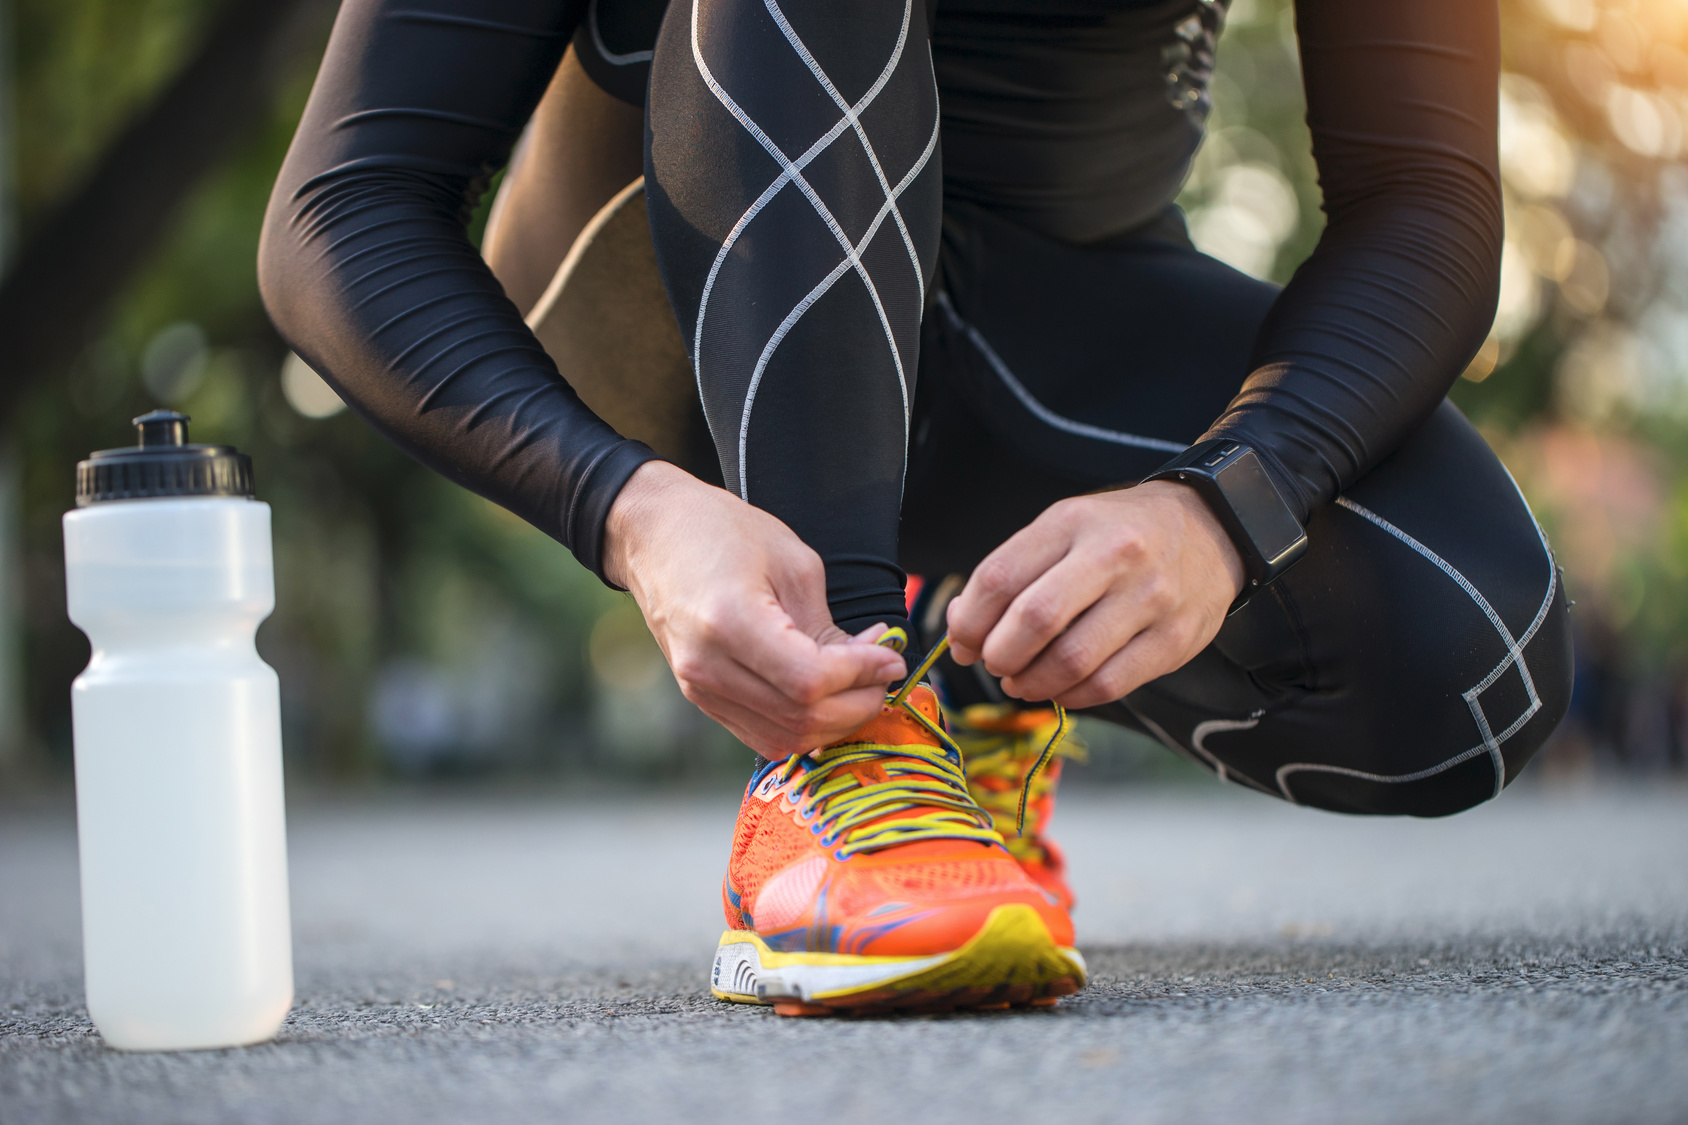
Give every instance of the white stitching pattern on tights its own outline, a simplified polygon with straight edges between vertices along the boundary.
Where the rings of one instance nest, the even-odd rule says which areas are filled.
[[[856,248],[853,256],[842,261],[790,311],[772,335],[759,357],[746,393],[738,438],[738,463],[740,468],[741,496],[748,501],[748,486],[744,467],[747,455],[750,419],[757,392],[769,361],[789,331],[814,303],[855,263],[859,263],[859,253],[871,242],[888,213],[896,213],[895,202],[923,169],[938,145],[939,132],[936,122],[923,155],[909,173],[888,196]],[[905,438],[907,420],[905,390]]]
[[[936,300],[948,320],[967,337],[1001,381],[1026,409],[1045,424],[1068,433],[1113,444],[1177,453],[1188,448],[1185,444],[1110,430],[1073,420],[1055,413],[1034,397],[1016,377],[976,327],[959,316],[945,291],[939,290]]]
[[[707,311],[714,284],[730,250],[751,221],[788,183],[798,188],[844,250],[844,260],[786,316],[761,354],[741,415],[738,455],[739,494],[748,501],[748,478],[744,462],[749,423],[756,388],[766,364],[792,326],[845,272],[857,272],[877,313],[889,347],[902,398],[906,446],[909,406],[907,378],[893,331],[878,290],[860,256],[889,212],[913,251],[896,200],[925,167],[936,147],[938,131],[936,118],[925,153],[896,189],[891,189],[880,172],[880,182],[887,199],[862,242],[855,246],[802,172],[846,130],[854,128],[877,172],[881,167],[859,124],[859,115],[870,106],[893,76],[906,45],[914,0],[907,0],[898,41],[882,73],[854,106],[845,106],[833,85],[796,36],[773,0],[764,0],[794,48],[845,113],[842,117],[795,161],[789,158],[726,91],[704,61],[699,33],[699,0],[693,0],[691,19],[691,49],[698,72],[715,97],[778,164],[781,171],[738,220],[718,252],[703,288],[694,334],[693,365],[702,395],[702,347]]]
[[[1371,522],[1442,570],[1469,595],[1495,628],[1508,652],[1498,665],[1470,689],[1462,693],[1482,737],[1481,743],[1433,767],[1403,775],[1382,775],[1339,766],[1310,763],[1289,763],[1276,770],[1276,782],[1285,799],[1296,802],[1287,781],[1294,772],[1322,772],[1382,783],[1403,783],[1422,780],[1486,753],[1490,757],[1495,777],[1493,795],[1498,795],[1505,784],[1505,763],[1500,746],[1520,730],[1542,707],[1523,651],[1545,621],[1557,588],[1558,570],[1544,531],[1530,514],[1548,563],[1549,579],[1543,601],[1526,631],[1516,640],[1493,607],[1458,570],[1449,564],[1428,547],[1381,516],[1344,496],[1335,502]],[[1500,733],[1495,735],[1481,704],[1481,694],[1515,663],[1529,698],[1529,707]],[[1530,511],[1519,491],[1519,501]]]
[[[1218,777],[1222,782],[1230,780],[1229,772],[1221,761],[1207,749],[1205,743],[1208,736],[1215,733],[1254,729],[1259,723],[1261,715],[1257,714],[1246,720],[1231,720],[1223,719],[1207,720],[1197,724],[1191,735],[1191,747],[1205,759],[1211,762]]]
[[[891,188],[875,150],[859,119],[859,110],[848,103],[799,37],[775,0],[764,0],[765,5],[788,41],[840,110],[844,112],[868,159],[890,208],[890,214],[901,235],[920,290],[924,292],[925,282],[916,248],[895,201],[930,156],[924,157],[896,191]],[[911,1],[906,4],[900,41],[906,38],[913,7]],[[928,148],[935,147],[938,130],[934,120],[933,140]]]
[[[1246,774],[1229,770],[1205,745],[1206,736],[1221,730],[1253,729],[1264,715],[1264,711],[1255,712],[1248,720],[1211,720],[1197,725],[1193,739],[1194,749],[1186,748],[1176,740],[1162,727],[1146,715],[1127,698],[1120,701],[1151,734],[1173,751],[1212,771],[1221,782],[1237,783],[1269,795],[1277,795],[1274,791]]]

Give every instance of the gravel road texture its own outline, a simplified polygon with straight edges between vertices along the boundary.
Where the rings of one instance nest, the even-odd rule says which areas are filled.
[[[710,1122],[812,1121],[1281,1123],[1356,1122],[1688,1122],[1688,787],[1558,792],[1519,789],[1476,811],[1443,821],[1365,820],[1301,810],[1227,789],[1096,789],[1068,794],[1056,825],[1072,856],[1080,940],[1095,973],[1091,987],[1052,1010],[904,1019],[792,1020],[710,999],[705,976],[720,924],[718,889],[736,794],[678,797],[546,794],[295,799],[289,812],[298,1002],[275,1043],[240,1050],[128,1055],[104,1047],[81,1004],[74,820],[67,799],[0,805],[0,1123],[157,1123]]]

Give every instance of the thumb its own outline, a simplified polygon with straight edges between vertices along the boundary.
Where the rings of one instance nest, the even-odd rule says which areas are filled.
[[[906,675],[906,665],[902,656],[891,649],[867,643],[861,643],[846,635],[843,643],[822,643],[818,649],[818,656],[827,670],[827,678],[830,683],[840,685],[834,691],[842,691],[871,686],[883,686]]]
[[[781,559],[784,564],[770,568],[769,581],[775,599],[797,628],[821,645],[839,644],[852,638],[835,624],[827,601],[825,571],[818,556],[804,545],[804,557],[797,559]]]
[[[905,674],[907,665],[897,651],[874,644],[889,628],[883,624],[877,624],[852,637],[835,624],[826,601],[824,568],[806,565],[783,568],[769,576],[776,602],[797,628],[815,641],[834,675],[848,674],[853,687],[888,682]]]

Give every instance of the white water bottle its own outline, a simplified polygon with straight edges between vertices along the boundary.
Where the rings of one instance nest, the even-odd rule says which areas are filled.
[[[92,658],[72,690],[86,993],[91,1018],[110,1046],[134,1051],[227,1047],[272,1037],[292,1004],[292,976],[277,675],[256,653],[254,632],[274,606],[269,506],[252,499],[250,460],[227,445],[187,445],[187,416],[157,410],[138,419],[140,446],[95,453],[77,469],[77,508],[63,517],[69,617],[91,640]]]

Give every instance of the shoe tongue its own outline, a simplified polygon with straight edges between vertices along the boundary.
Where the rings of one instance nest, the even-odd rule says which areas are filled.
[[[887,703],[878,716],[846,738],[823,749],[866,743],[886,745],[909,745],[936,746],[940,744],[936,736],[901,706],[894,707]],[[934,692],[929,686],[922,684],[915,687],[907,696],[906,705],[917,709],[935,724],[939,724],[941,711]]]
[[[1058,721],[1058,714],[1051,708],[1021,709],[1011,705],[987,704],[970,705],[962,713],[964,725],[972,729],[997,733],[1020,734],[1031,732]]]

